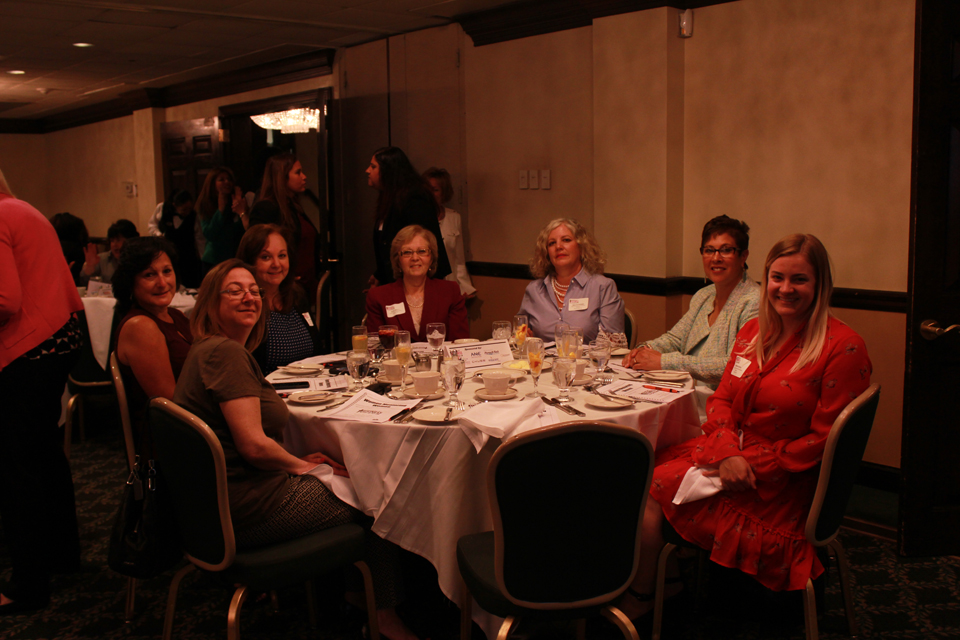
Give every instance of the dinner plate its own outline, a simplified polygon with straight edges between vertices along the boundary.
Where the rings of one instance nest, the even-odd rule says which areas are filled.
[[[376,381],[382,383],[388,383],[394,386],[399,386],[401,383],[399,378],[389,378],[385,373],[381,373],[377,375]],[[412,376],[408,374],[406,378],[406,384],[411,385],[413,384],[413,380]]]
[[[611,399],[591,394],[584,399],[584,403],[589,407],[604,410],[620,410],[629,408],[633,405],[632,401],[625,399]]]
[[[441,388],[434,393],[426,395],[422,395],[417,393],[413,387],[404,391],[404,395],[411,399],[420,399],[433,400],[441,398],[446,394],[445,390]]]
[[[480,342],[478,339],[470,338],[463,338],[461,339],[457,339],[452,342],[456,345],[464,344],[468,344]]]
[[[630,353],[630,349],[626,348],[618,348],[611,351],[611,356],[617,357],[624,356],[628,355]]]
[[[447,407],[440,406],[421,409],[413,413],[413,418],[418,421],[429,423],[440,424],[450,422],[455,422],[463,412],[455,409],[451,413],[449,420],[445,419]]]
[[[340,394],[332,391],[301,391],[292,394],[287,398],[291,403],[302,405],[319,405],[328,403],[339,397]]]
[[[486,372],[505,372],[509,373],[511,377],[510,380],[512,384],[524,378],[525,372],[521,370],[501,368],[493,368],[491,369],[487,369],[477,372],[474,377],[482,381],[483,375]]]
[[[517,389],[511,388],[504,394],[488,394],[485,389],[481,388],[475,392],[477,398],[484,400],[494,401],[511,399],[517,397]]]
[[[650,370],[643,373],[644,378],[661,381],[678,382],[686,380],[690,377],[689,373],[677,371],[657,370]]]
[[[501,363],[501,367],[506,369],[523,371],[525,372],[529,372],[529,363],[524,359],[517,359],[513,360],[509,360]],[[545,358],[541,371],[546,371],[552,369],[552,361]]]
[[[278,370],[285,373],[294,374],[313,374],[321,372],[324,370],[324,366],[317,364],[303,364],[301,365],[290,365],[279,367]]]

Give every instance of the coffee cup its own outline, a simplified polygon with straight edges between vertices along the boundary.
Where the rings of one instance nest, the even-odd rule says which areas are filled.
[[[439,385],[440,377],[440,373],[435,371],[418,371],[411,374],[416,392],[419,396],[426,396],[436,393]]]
[[[492,395],[505,395],[508,391],[511,378],[511,373],[507,371],[484,371],[482,377],[486,393]]]
[[[401,375],[402,368],[398,360],[394,359],[383,360],[381,365],[381,369],[388,379],[393,380],[399,380]]]
[[[576,371],[576,377],[577,379],[581,378],[584,374],[586,366],[589,364],[589,361],[585,359],[577,359],[575,363]]]

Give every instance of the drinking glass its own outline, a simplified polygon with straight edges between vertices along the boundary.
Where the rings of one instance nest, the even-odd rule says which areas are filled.
[[[606,377],[604,372],[611,355],[612,346],[609,341],[598,339],[590,343],[589,348],[589,354],[590,358],[595,364],[597,368],[597,379],[599,383],[606,384]]]
[[[367,330],[365,325],[352,326],[352,351],[367,351]]]
[[[543,396],[537,389],[538,380],[542,370],[544,359],[544,344],[542,339],[530,337],[526,341],[526,356],[534,383],[534,391],[526,395],[527,397],[536,398]]]
[[[353,350],[348,353],[347,358],[347,366],[349,374],[353,380],[348,391],[355,392],[363,388],[362,380],[366,375],[370,360],[369,354],[365,348],[362,350]]]
[[[442,348],[446,333],[446,327],[444,323],[428,323],[426,326],[426,334],[429,345],[439,353],[440,349]]]
[[[559,358],[554,362],[553,369],[554,381],[560,392],[560,396],[556,399],[561,402],[569,402],[571,399],[569,395],[576,373],[576,363],[575,359],[569,358]]]
[[[494,321],[493,323],[492,338],[496,340],[505,339],[509,339],[512,329],[510,321]]]
[[[517,347],[522,352],[523,347],[527,336],[526,332],[528,325],[528,316],[523,314],[514,315],[513,322],[513,334],[515,338]]]
[[[395,357],[401,366],[401,386],[399,392],[402,397],[406,390],[407,367],[413,362],[411,340],[411,336],[409,331],[398,330],[395,334],[395,340],[394,353]]]
[[[444,402],[442,406],[456,407],[460,404],[458,393],[464,381],[465,375],[465,363],[457,355],[443,361],[443,367],[444,385],[446,389],[450,394],[448,401]]]
[[[559,344],[563,346],[558,346],[558,356],[562,349],[563,353],[562,357],[566,357],[574,359],[578,358],[580,354],[580,348],[583,343],[582,331],[579,327],[571,327],[564,331]]]
[[[380,342],[384,349],[383,357],[390,359],[390,352],[394,349],[396,341],[396,334],[398,330],[398,327],[394,325],[381,325],[378,330],[378,335]]]
[[[564,332],[570,329],[570,325],[559,321],[555,326],[555,344],[557,351],[558,357],[566,357],[566,353],[562,349],[562,337]]]

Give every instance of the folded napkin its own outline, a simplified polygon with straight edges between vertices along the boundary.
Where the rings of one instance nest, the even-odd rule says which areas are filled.
[[[714,476],[710,477],[703,475],[704,469],[696,467],[691,467],[685,475],[677,492],[673,500],[673,504],[682,504],[695,501],[712,496],[718,493],[722,490],[722,483],[719,477]]]
[[[336,475],[348,478],[350,477],[348,472],[345,466],[321,453],[317,452],[303,457],[304,460],[311,462],[317,465],[329,465],[333,471],[334,475]]]
[[[530,422],[530,428],[541,427],[538,415],[544,406],[542,402],[528,400],[523,402],[515,401],[502,401],[481,403],[471,408],[459,416],[459,425],[479,453],[489,437],[505,439],[521,427],[528,427],[525,423]]]

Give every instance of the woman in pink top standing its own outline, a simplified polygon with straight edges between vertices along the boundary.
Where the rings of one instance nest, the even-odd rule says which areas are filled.
[[[0,292],[0,404],[3,408],[3,418],[0,422],[0,510],[12,565],[12,580],[0,586],[0,616],[43,608],[49,601],[50,574],[78,569],[80,561],[79,540],[72,480],[59,429],[60,401],[68,374],[78,358],[82,337],[77,312],[84,309],[51,223],[31,205],[15,198],[0,172]]]

